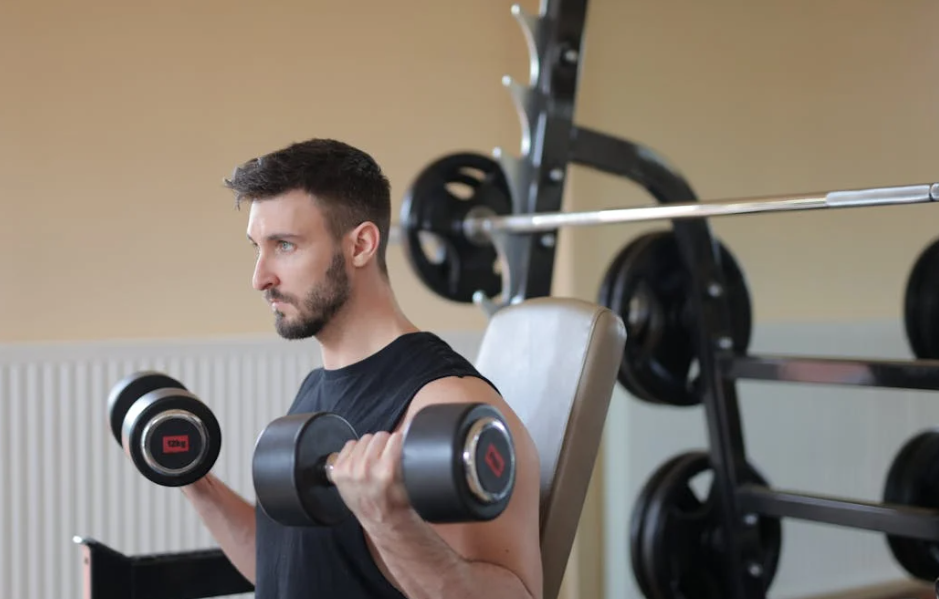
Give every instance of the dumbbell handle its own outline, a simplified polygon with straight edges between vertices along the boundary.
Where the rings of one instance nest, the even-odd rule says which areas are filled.
[[[461,453],[465,475],[466,483],[471,493],[480,501],[484,503],[493,503],[501,500],[511,491],[509,486],[498,492],[491,492],[485,489],[479,477],[479,466],[476,462],[476,449],[483,432],[489,429],[495,429],[508,438],[509,434],[503,422],[492,417],[485,417],[477,420],[471,425]],[[332,475],[335,463],[339,456],[339,452],[332,452],[317,467],[318,473],[328,484],[335,485]],[[514,454],[510,459],[512,468],[514,469]]]
[[[338,461],[339,453],[335,452],[328,455],[323,463],[322,467],[322,471],[325,478],[328,483],[335,485],[335,483],[332,478],[332,474],[334,467],[335,462]]]

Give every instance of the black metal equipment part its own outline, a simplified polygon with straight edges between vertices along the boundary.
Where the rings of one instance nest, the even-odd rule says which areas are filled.
[[[911,349],[916,357],[923,359],[939,359],[939,275],[939,238],[932,241],[925,247],[917,258],[909,274],[904,299],[904,318],[905,332]]]
[[[77,538],[73,540],[82,546],[83,586],[82,599],[191,599],[228,596],[255,591],[254,587],[231,563],[220,549],[211,549],[183,552],[127,556],[96,540],[87,538]]]
[[[461,219],[480,210],[498,214],[507,214],[512,211],[511,194],[506,176],[497,162],[486,156],[464,152],[443,157],[435,161],[422,171],[407,192],[402,208],[402,246],[414,271],[425,286],[438,295],[451,301],[470,303],[478,291],[490,297],[501,291],[502,279],[495,267],[498,257],[496,249],[490,244],[477,244],[452,228],[452,219],[455,214]],[[430,256],[424,247],[429,234],[439,246]]]
[[[633,522],[642,519],[641,525],[631,527],[631,552],[640,558],[632,563],[640,570],[636,574],[646,596],[661,599],[722,599],[727,596],[727,579],[722,572],[724,543],[719,511],[720,498],[715,495],[713,487],[701,497],[696,480],[710,470],[710,459],[706,452],[692,451],[683,453],[669,460],[653,474],[640,495],[644,499],[635,506],[641,513],[635,514]],[[759,553],[748,556],[748,571],[751,576],[763,578],[767,590],[775,576],[782,547],[781,524],[777,518],[763,516],[748,519],[747,523],[760,548]],[[748,470],[748,481],[766,485],[761,474],[751,466]]]
[[[939,430],[929,429],[917,434],[903,445],[891,464],[884,487],[883,500],[887,503],[935,509],[939,507]],[[924,580],[935,580],[939,575],[939,541],[888,535],[887,542],[894,559],[912,576]]]
[[[899,452],[887,477],[883,503],[778,489],[760,485],[740,484],[734,492],[742,514],[755,514],[796,519],[884,533],[897,562],[917,577],[932,581],[939,571],[919,568],[911,565],[908,548],[917,546],[922,554],[939,543],[939,506],[924,490],[934,486],[930,479],[934,464],[922,465],[921,441],[933,435],[917,435]],[[718,359],[721,375],[728,380],[752,380],[939,391],[939,360],[869,360],[799,356],[740,356],[725,354]]]
[[[573,124],[588,0],[544,0],[542,15],[529,15],[514,5],[512,11],[522,28],[530,53],[530,76],[527,86],[506,79],[522,123],[522,157],[516,157],[500,149],[494,155],[501,174],[492,171],[485,156],[463,153],[445,157],[428,166],[409,191],[402,208],[402,243],[418,277],[435,293],[453,301],[480,303],[490,314],[501,307],[526,298],[551,295],[557,234],[556,230],[527,235],[493,233],[490,242],[499,248],[503,260],[501,281],[495,273],[496,254],[485,243],[459,260],[452,252],[443,251],[443,263],[435,263],[427,258],[413,229],[417,219],[427,223],[424,231],[453,236],[443,242],[457,244],[460,250],[467,250],[458,231],[450,231],[453,222],[435,221],[431,195],[417,200],[421,208],[413,211],[417,190],[428,190],[448,206],[458,206],[459,198],[443,188],[442,183],[461,182],[480,191],[497,190],[496,199],[474,198],[464,208],[470,210],[480,204],[502,215],[504,180],[508,185],[511,214],[530,214],[560,211],[567,167],[576,164],[629,179],[645,189],[661,203],[699,202],[697,197],[681,175],[652,150],[636,143]],[[467,278],[456,282],[455,269],[468,268]],[[474,181],[460,166],[484,173]],[[699,231],[703,224],[691,223],[686,228]],[[490,298],[501,291],[502,298],[494,303]],[[473,284],[479,285],[477,290],[467,290]]]
[[[688,278],[677,250],[676,238],[671,231],[655,231],[642,234],[627,243],[611,263],[602,281],[597,302],[610,308],[622,318],[627,328],[627,342],[618,375],[619,382],[637,398],[655,404],[690,406],[700,404],[699,377],[693,372],[697,359],[692,341],[697,320],[686,299],[689,295]],[[745,352],[750,342],[752,318],[749,290],[743,273],[730,251],[721,244],[720,249],[726,284],[726,295],[734,316],[733,349],[739,353]]]

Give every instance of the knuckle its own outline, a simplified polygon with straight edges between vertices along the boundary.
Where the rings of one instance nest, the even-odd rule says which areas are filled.
[[[386,485],[390,485],[394,480],[394,472],[393,468],[389,465],[383,464],[377,469],[376,476],[378,480]]]

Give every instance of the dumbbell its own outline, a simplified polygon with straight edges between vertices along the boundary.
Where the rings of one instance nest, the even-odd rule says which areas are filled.
[[[408,426],[402,446],[402,474],[411,505],[426,522],[440,523],[492,520],[502,513],[509,502],[515,484],[515,454],[512,436],[500,412],[489,404],[470,403],[466,404],[433,404],[419,411]],[[272,421],[258,437],[253,455],[252,474],[258,504],[270,518],[286,526],[335,526],[351,515],[330,477],[331,464],[347,442],[359,439],[356,431],[346,420],[336,414],[321,412],[288,415]]]
[[[170,487],[189,485],[200,479],[210,471],[220,453],[221,435],[219,424],[210,409],[180,382],[169,376],[155,371],[140,371],[129,375],[113,386],[108,399],[109,421],[113,435],[138,470],[149,480],[159,485]]]

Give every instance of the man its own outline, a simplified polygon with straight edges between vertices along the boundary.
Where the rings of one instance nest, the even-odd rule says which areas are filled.
[[[241,165],[226,183],[236,194],[236,205],[249,202],[248,238],[258,251],[252,283],[273,309],[277,333],[288,340],[315,337],[321,346],[323,365],[306,376],[289,412],[331,411],[348,419],[361,437],[345,446],[334,466],[333,480],[354,517],[336,527],[291,528],[278,525],[211,474],[183,490],[231,562],[256,586],[256,596],[262,599],[336,598],[459,599],[541,598],[542,578],[539,538],[539,463],[535,447],[524,426],[492,385],[436,335],[418,330],[399,309],[390,284],[385,258],[391,218],[389,182],[373,159],[365,153],[339,141],[317,139],[291,145]],[[487,402],[497,407],[506,418],[517,446],[517,482],[506,512],[493,521],[438,525],[427,524],[410,508],[399,470],[402,434],[413,415],[427,405],[442,402]]]

